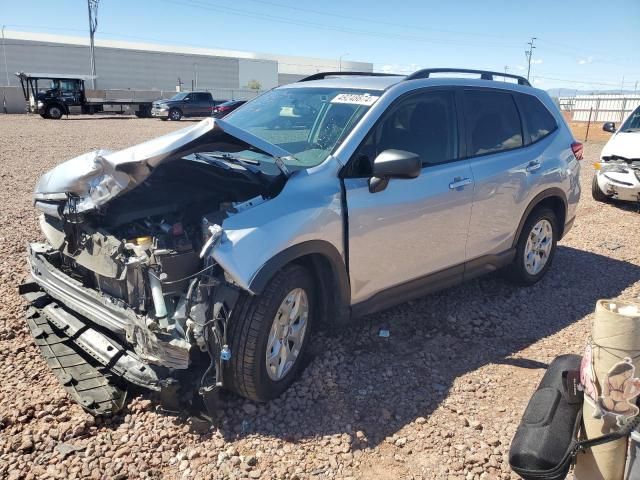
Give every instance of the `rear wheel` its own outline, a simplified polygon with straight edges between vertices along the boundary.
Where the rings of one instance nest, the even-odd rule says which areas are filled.
[[[62,109],[59,105],[54,104],[48,106],[45,113],[46,117],[46,118],[55,119],[60,119],[64,113]]]
[[[602,202],[607,202],[611,199],[600,189],[597,178],[597,173],[593,176],[591,192],[592,190],[592,196],[595,201]]]
[[[232,357],[225,371],[225,383],[230,389],[247,398],[258,401],[267,401],[280,395],[291,385],[300,369],[309,338],[315,303],[314,290],[312,277],[306,269],[297,265],[290,265],[278,272],[259,296],[246,296],[240,299],[235,312],[230,321],[228,336],[232,353]]]
[[[505,269],[508,278],[514,283],[525,286],[532,285],[539,281],[545,274],[551,265],[555,252],[559,229],[556,215],[551,209],[545,207],[534,210],[526,221],[524,225],[516,246],[516,254],[512,264]]]
[[[182,113],[179,109],[175,108],[170,110],[168,116],[170,120],[175,121],[179,121],[182,117]]]

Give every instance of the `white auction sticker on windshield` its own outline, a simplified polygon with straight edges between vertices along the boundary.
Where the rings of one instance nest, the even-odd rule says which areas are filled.
[[[371,106],[378,100],[379,96],[374,96],[367,93],[365,94],[359,94],[343,93],[339,94],[331,100],[331,103],[354,104],[358,105]]]

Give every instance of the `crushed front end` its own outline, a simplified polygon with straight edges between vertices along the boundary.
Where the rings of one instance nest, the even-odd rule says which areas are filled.
[[[107,415],[118,411],[125,403],[127,387],[132,384],[156,392],[167,409],[182,409],[200,399],[210,412],[215,406],[218,390],[223,387],[223,363],[231,357],[226,338],[226,326],[241,289],[232,282],[210,254],[224,238],[223,220],[274,196],[285,180],[282,176],[256,175],[221,159],[205,158],[189,152],[197,141],[190,137],[164,154],[166,161],[156,161],[145,177],[140,174],[154,156],[147,153],[144,160],[113,162],[101,152],[71,160],[84,166],[76,178],[54,171],[47,173],[36,191],[35,207],[40,211],[40,227],[47,241],[27,246],[31,277],[20,286],[20,293],[28,300],[27,321],[32,334],[45,359],[69,394],[91,413]],[[214,150],[216,137],[229,149],[230,138],[212,128],[200,133],[207,138],[206,147]],[[67,191],[45,192],[42,185],[67,185]],[[130,157],[141,156],[135,150]]]

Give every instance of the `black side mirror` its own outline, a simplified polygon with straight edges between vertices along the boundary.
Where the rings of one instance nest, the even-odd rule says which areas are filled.
[[[401,179],[409,179],[418,177],[422,168],[422,163],[420,157],[414,153],[401,150],[390,149],[382,152],[376,157],[373,163],[373,167],[372,176],[369,181],[369,189],[371,193],[379,192],[385,189],[390,179],[394,178]]]
[[[614,133],[616,130],[615,122],[607,122],[605,123],[604,123],[602,128],[604,132],[605,131],[610,133]]]

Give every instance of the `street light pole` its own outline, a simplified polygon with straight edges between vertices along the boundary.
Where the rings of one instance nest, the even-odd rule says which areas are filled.
[[[7,64],[6,50],[5,41],[5,37],[4,33],[6,26],[7,25],[3,25],[2,28],[2,44],[4,60],[4,64],[6,76],[6,83],[8,87],[10,85],[9,80],[9,74]]]
[[[339,70],[341,73],[342,69],[342,60],[345,56],[349,55],[349,53],[345,53],[341,55],[340,54],[339,61]]]
[[[96,89],[96,83],[95,79],[96,75],[95,56],[94,45],[94,36],[97,29],[98,22],[97,17],[97,12],[98,8],[99,0],[87,0],[89,22],[90,44],[91,75],[95,78],[91,78],[92,85],[92,89]]]

